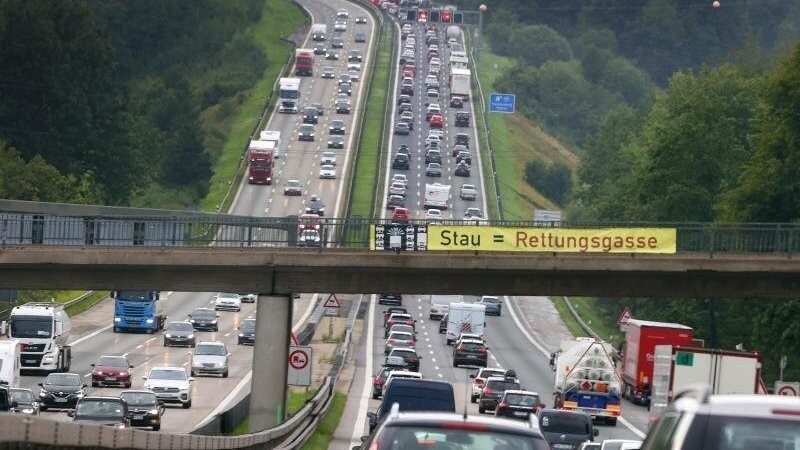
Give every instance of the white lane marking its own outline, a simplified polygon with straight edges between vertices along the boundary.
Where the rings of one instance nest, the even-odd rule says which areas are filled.
[[[153,337],[145,341],[145,343],[153,341],[159,338]]]
[[[93,332],[79,338],[69,343],[70,346],[74,346],[82,342],[92,338],[112,328],[114,325],[109,325],[96,330]]]
[[[83,377],[89,377],[91,375],[91,371],[90,373],[84,374]]]
[[[137,349],[141,349],[143,346],[143,344],[141,344],[135,347]]]
[[[371,297],[367,315],[366,354],[364,384],[362,390],[358,411],[356,417],[354,429],[351,438],[351,444],[354,445],[361,443],[361,436],[364,435],[364,418],[366,414],[370,397],[371,379],[369,375],[373,365],[373,337],[375,325],[373,318],[375,310],[376,297],[374,293]]]
[[[231,333],[228,333],[224,334],[224,337],[228,337],[232,334]]]

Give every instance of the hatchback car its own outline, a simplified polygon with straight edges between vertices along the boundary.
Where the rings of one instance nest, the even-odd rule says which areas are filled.
[[[394,130],[394,134],[397,135],[409,135],[411,131],[411,128],[408,123],[403,122],[399,122],[395,124]]]
[[[472,159],[471,154],[467,151],[460,151],[456,156],[456,162],[459,163],[464,163],[468,165],[472,165]]]
[[[392,169],[401,170],[409,170],[410,164],[410,160],[408,154],[397,153],[394,157],[392,163]]]
[[[425,175],[429,177],[442,177],[442,169],[440,164],[436,163],[431,163],[427,165]]]
[[[406,112],[412,112],[413,110],[412,104],[408,102],[404,102],[399,105],[398,110],[398,114],[402,114]]]
[[[383,387],[389,375],[392,371],[401,370],[401,369],[395,366],[391,365],[384,365],[373,378],[372,399],[379,399],[382,395]],[[403,363],[403,368],[405,367],[405,363]]]
[[[229,371],[228,358],[230,355],[224,342],[208,341],[197,343],[192,356],[191,371],[191,376],[204,375],[220,375],[224,378],[228,377]]]
[[[293,179],[289,179],[286,184],[283,191],[284,195],[289,196],[298,196],[302,195],[302,191],[303,187],[300,181]]]
[[[92,364],[91,383],[93,387],[102,386],[119,386],[127,388],[131,388],[131,370],[133,367],[125,356],[100,356],[96,362]]]
[[[160,430],[161,424],[161,418],[165,411],[164,402],[159,400],[153,392],[142,390],[128,390],[120,393],[119,398],[123,400],[127,403],[130,422],[130,425],[136,427],[151,427],[154,432]]]
[[[10,409],[16,413],[20,413],[30,415],[38,415],[40,406],[39,401],[35,398],[31,389],[21,388],[9,388],[9,396],[10,404],[16,403],[17,404]]]
[[[352,70],[348,70],[347,74],[349,75],[352,82],[358,82],[360,79],[360,74],[358,71]]]
[[[450,100],[450,107],[455,108],[463,108],[464,104],[462,98],[458,96],[452,96]]]
[[[241,299],[239,294],[233,293],[218,293],[215,298],[214,306],[216,310],[241,311]]]
[[[389,335],[386,339],[384,351],[384,355],[388,355],[393,348],[414,348],[415,344],[415,339],[413,333],[405,332],[394,332],[389,334]]]
[[[335,74],[334,69],[335,68],[328,66],[322,68],[321,75],[322,78],[331,78],[329,79],[335,78]]]
[[[194,347],[195,343],[194,328],[190,322],[186,321],[174,321],[167,324],[164,329],[163,347],[181,346]]]
[[[471,339],[463,339],[454,347],[453,354],[453,367],[458,367],[462,365],[478,366],[485,367],[488,359],[488,349],[483,341]]]
[[[492,376],[504,376],[506,371],[504,369],[496,368],[485,368],[479,368],[477,372],[470,374],[470,378],[473,379],[471,391],[470,401],[475,404],[484,387],[486,379]]]
[[[502,310],[502,302],[499,297],[495,296],[489,296],[483,295],[477,304],[485,305],[485,315],[492,315],[501,316]]]
[[[538,393],[521,390],[506,390],[500,400],[495,410],[495,415],[499,417],[505,417],[528,420],[544,407],[539,397]]]
[[[387,357],[395,356],[399,356],[403,358],[405,362],[408,366],[408,370],[414,372],[419,372],[420,360],[422,357],[418,355],[414,349],[410,348],[395,348],[390,351]]]
[[[319,117],[319,110],[315,107],[308,107],[303,109],[303,124],[314,124],[318,123]]]
[[[428,220],[441,220],[443,217],[441,210],[433,208],[425,210],[425,219]]]
[[[400,95],[399,97],[398,95],[397,105],[401,105],[403,103],[410,103],[411,101],[411,97],[408,95]]]
[[[438,163],[441,164],[442,160],[441,152],[440,151],[435,149],[431,149],[426,152],[425,160],[426,164],[434,163]]]
[[[454,175],[460,177],[470,177],[471,173],[471,169],[469,165],[465,162],[462,162],[458,163],[454,171]]]
[[[89,397],[85,397],[79,400],[74,411],[70,411],[68,414],[75,422],[92,423],[120,428],[127,428],[130,424],[128,407],[127,402],[120,398],[116,397],[110,397],[93,396]]]
[[[337,135],[344,135],[346,130],[345,122],[339,119],[331,121],[329,128],[329,133]]]
[[[385,323],[384,326],[388,328],[396,324],[402,324],[410,326],[415,326],[415,321],[410,314],[406,313],[392,313]]]
[[[298,141],[315,141],[315,134],[313,125],[309,124],[302,124],[298,129]]]
[[[342,38],[338,36],[337,36],[331,39],[331,47],[339,49],[344,47],[344,42]]]
[[[538,414],[538,421],[542,432],[550,447],[554,449],[578,448],[583,442],[592,441],[599,434],[599,430],[593,427],[591,416],[583,412],[567,410],[543,409]],[[698,447],[690,447],[694,449]]]
[[[366,33],[362,32],[356,32],[354,36],[354,42],[359,43],[367,42],[365,41],[367,40]]]
[[[513,376],[508,375],[501,377],[491,377],[487,378],[478,400],[478,411],[482,414],[489,410],[494,410],[502,397],[504,391],[509,390],[517,390],[521,389],[519,381]]]
[[[473,220],[477,219],[481,220],[485,218],[483,212],[478,208],[471,207],[466,209],[463,218],[465,220]]]
[[[393,174],[392,176],[391,183],[393,184],[398,182],[404,184],[402,185],[407,186],[408,182],[407,176],[404,174]]]
[[[397,223],[406,223],[410,220],[410,215],[408,209],[404,207],[396,207],[393,211],[391,221]]]
[[[327,144],[327,148],[336,149],[343,149],[344,147],[344,139],[340,136],[332,135],[334,136],[329,136]]]
[[[444,121],[442,116],[438,114],[435,114],[431,116],[429,123],[430,127],[442,128],[444,124]]]
[[[331,165],[320,165],[319,178],[322,179],[336,179],[336,170],[335,166]]]
[[[255,336],[256,328],[256,319],[244,319],[240,324],[238,329],[237,345],[254,345]]]
[[[196,308],[189,313],[189,322],[191,323],[195,330],[202,331],[219,331],[218,320],[219,317],[215,310],[208,308]]]
[[[320,42],[321,43],[316,43],[313,50],[315,55],[324,55],[327,51],[325,44]]]
[[[80,375],[73,373],[52,373],[47,376],[43,382],[38,384],[40,388],[39,396],[40,410],[45,411],[50,408],[59,409],[73,409],[81,398],[85,397],[85,392],[84,388],[88,386],[82,383]]]
[[[405,197],[401,195],[394,194],[390,194],[387,199],[387,209],[393,210],[399,207],[405,207],[406,205]]]

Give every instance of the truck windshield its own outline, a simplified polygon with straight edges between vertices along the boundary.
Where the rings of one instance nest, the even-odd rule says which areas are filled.
[[[150,291],[132,291],[125,290],[121,291],[117,291],[117,299],[121,300],[130,301],[148,302],[152,300],[152,296]]]
[[[298,99],[299,97],[299,88],[293,87],[291,88],[280,88],[279,93],[281,99]]]
[[[255,169],[267,169],[271,167],[272,167],[272,161],[268,159],[264,158],[259,159],[255,158],[251,160],[251,167]]]
[[[50,338],[52,333],[52,318],[40,316],[12,316],[10,325],[11,329],[11,337],[18,338]]]

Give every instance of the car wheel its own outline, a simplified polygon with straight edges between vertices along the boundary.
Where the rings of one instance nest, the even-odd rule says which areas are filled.
[[[166,340],[164,340],[163,345],[164,347],[168,347],[170,346],[168,341]]]
[[[456,368],[458,367],[458,364],[456,360],[453,360],[453,367]]]
[[[160,423],[156,424],[155,423],[152,427],[152,430],[155,431],[159,431],[160,429]]]
[[[222,376],[223,378],[227,378],[229,374],[230,373],[226,370],[227,371],[223,372]]]
[[[481,406],[479,406],[478,409],[478,411],[480,414],[484,414],[486,410]]]
[[[471,395],[470,399],[471,403],[476,403],[477,399],[477,396],[473,395]]]
[[[99,384],[96,382],[92,381],[91,386],[94,387],[98,387]]]
[[[190,399],[189,401],[185,403],[182,405],[183,409],[187,409],[191,408],[192,403]]]
[[[372,398],[375,399],[376,399],[380,398],[380,394],[379,394],[373,390]]]
[[[132,383],[130,382],[127,383],[123,386],[128,389],[132,387]]]
[[[113,327],[113,332],[115,333],[119,333],[120,331],[121,330],[117,327]]]
[[[215,331],[219,331],[219,327],[217,326],[215,326],[213,330],[213,331],[217,332]]]
[[[42,411],[47,411],[48,407],[46,406],[40,405],[39,411],[41,412]]]

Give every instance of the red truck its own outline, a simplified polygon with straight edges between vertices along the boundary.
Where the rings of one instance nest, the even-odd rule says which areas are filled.
[[[313,70],[314,56],[313,49],[300,48],[296,49],[295,62],[295,75],[300,76],[313,76]]]
[[[251,140],[248,151],[248,184],[261,184],[272,185],[272,173],[274,150],[273,144],[269,141]]]
[[[630,319],[627,325],[625,346],[623,353],[622,363],[623,397],[628,399],[635,403],[647,405],[652,392],[655,346],[660,345],[685,346],[691,346],[693,342],[693,331],[690,327],[679,324]]]

